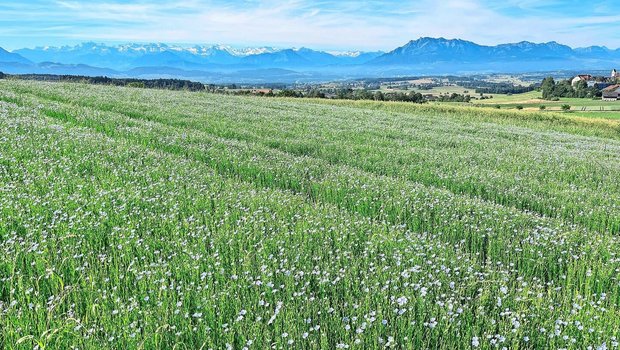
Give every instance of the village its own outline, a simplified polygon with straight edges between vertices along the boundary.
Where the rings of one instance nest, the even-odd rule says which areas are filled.
[[[609,77],[586,75],[578,75],[571,80],[571,84],[574,89],[584,85],[590,88],[594,87],[602,92],[601,99],[604,101],[616,101],[620,100],[620,72],[613,68]]]
[[[604,101],[620,101],[620,71],[613,69],[607,76],[601,72],[573,75],[558,75],[551,73],[548,77],[541,74],[503,75],[485,75],[465,77],[455,76],[413,77],[364,79],[318,83],[271,84],[218,86],[214,85],[207,86],[208,91],[229,94],[293,97],[307,97],[335,99],[363,99],[409,101],[411,93],[421,94],[416,101],[437,102],[459,102],[490,103],[501,102],[507,98],[511,100],[526,96],[530,100],[536,98],[536,91],[542,92],[542,100],[556,102],[562,99],[581,99]],[[576,105],[583,104],[577,101]]]

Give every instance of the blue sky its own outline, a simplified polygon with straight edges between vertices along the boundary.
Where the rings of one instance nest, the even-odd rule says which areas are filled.
[[[592,0],[545,1],[527,0],[506,0],[500,1],[478,0],[420,0],[416,1],[376,0],[365,1],[343,0],[338,1],[274,0],[269,1],[247,0],[178,0],[174,1],[152,0],[93,0],[89,1],[67,0],[1,0],[0,5],[0,46],[9,49],[38,46],[72,44],[87,41],[111,43],[140,42],[159,42],[189,44],[228,44],[236,46],[252,46],[261,45],[281,47],[300,46],[329,50],[390,50],[420,36],[460,38],[484,44],[493,44],[526,40],[538,42],[555,41],[573,46],[605,45],[612,48],[620,48],[620,9],[617,2]]]

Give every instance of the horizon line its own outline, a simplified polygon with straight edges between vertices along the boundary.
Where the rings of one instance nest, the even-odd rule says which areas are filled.
[[[366,53],[377,52],[387,53],[416,41],[427,39],[451,41],[461,41],[474,44],[483,47],[495,47],[503,45],[512,45],[524,43],[539,45],[552,44],[556,44],[567,47],[573,50],[580,49],[597,48],[601,48],[617,52],[620,48],[611,48],[605,45],[577,46],[573,46],[553,40],[545,42],[538,42],[526,40],[499,43],[495,44],[480,44],[475,41],[456,37],[452,38],[447,38],[443,36],[436,37],[426,36],[421,36],[416,39],[412,39],[401,45],[388,50],[339,49],[314,48],[304,45],[298,46],[294,45],[288,46],[264,44],[258,44],[254,45],[246,44],[222,43],[210,43],[163,41],[125,41],[117,40],[99,41],[86,39],[82,41],[75,41],[75,44],[68,43],[64,44],[39,45],[5,50],[12,52],[25,49],[36,50],[34,49],[56,48],[77,47],[81,45],[91,43],[96,45],[100,45],[117,48],[126,45],[155,45],[176,46],[186,49],[196,47],[215,47],[219,46],[228,47],[234,49],[261,48],[271,48],[278,51],[307,49],[328,53],[333,52],[341,53],[358,52]],[[1,49],[6,47],[0,44]]]

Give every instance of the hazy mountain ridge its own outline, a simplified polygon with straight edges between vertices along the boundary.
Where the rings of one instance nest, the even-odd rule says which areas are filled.
[[[32,49],[20,49],[13,52],[37,63],[45,61],[73,64],[79,63],[114,69],[128,69],[140,67],[144,65],[149,66],[161,65],[162,62],[173,67],[183,67],[190,63],[205,65],[214,64],[236,66],[245,66],[252,65],[256,68],[281,68],[283,64],[287,66],[316,66],[336,64],[362,64],[382,54],[382,52],[368,53],[364,52],[336,55],[325,52],[305,48],[295,49],[278,49],[271,47],[260,47],[234,48],[230,46],[218,45],[202,46],[198,45],[187,47],[159,43],[145,44],[127,44],[115,46],[109,46],[92,42],[88,42],[74,46],[50,47],[40,47]]]
[[[602,46],[574,48],[554,42],[534,43],[526,41],[492,46],[482,45],[467,40],[423,37],[412,41],[387,53],[354,51],[348,52],[329,52],[303,48],[278,49],[271,47],[235,48],[223,45],[204,45],[184,46],[159,43],[143,44],[128,44],[113,46],[88,42],[73,46],[51,47],[40,47],[32,49],[21,49],[10,52],[0,49],[0,70],[10,73],[82,74],[87,75],[103,74],[115,76],[183,77],[207,82],[242,81],[277,81],[335,79],[412,74],[445,74],[483,72],[515,72],[557,70],[580,70],[609,69],[620,66],[620,49],[612,49]]]
[[[491,46],[480,45],[473,42],[457,39],[431,38],[424,37],[417,40],[413,40],[401,47],[378,57],[369,63],[374,64],[411,64],[421,62],[436,62],[440,61],[451,62],[493,62],[509,60],[514,61],[533,60],[560,59],[566,60],[571,59],[599,59],[601,53],[605,53],[611,58],[620,59],[620,49],[612,50],[605,47],[595,46],[574,49],[568,46],[553,41],[545,43],[535,43],[524,41],[516,43],[502,44]]]
[[[0,63],[12,63],[27,64],[31,64],[32,62],[27,59],[19,54],[13,53],[7,51],[2,48],[0,48]]]

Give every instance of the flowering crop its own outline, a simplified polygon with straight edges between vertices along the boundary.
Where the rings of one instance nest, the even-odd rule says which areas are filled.
[[[396,108],[399,104],[328,104],[324,101],[267,99],[73,84],[0,81],[0,344],[8,348],[184,348],[191,349],[404,348],[615,348],[620,330],[620,140],[614,125],[590,125],[532,117],[526,121],[498,111],[447,110],[425,106],[410,110]]]

